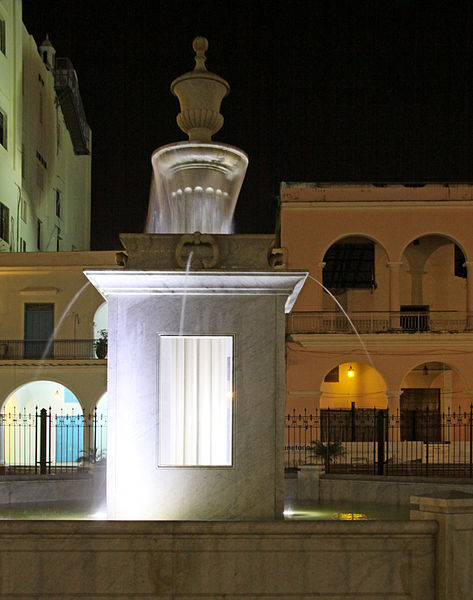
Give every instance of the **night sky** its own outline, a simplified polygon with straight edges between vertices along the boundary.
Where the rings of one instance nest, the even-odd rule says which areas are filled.
[[[59,55],[70,57],[78,74],[81,94],[93,137],[92,216],[92,249],[119,249],[118,233],[143,231],[151,174],[150,155],[158,146],[186,139],[174,121],[180,106],[169,90],[171,80],[194,67],[192,40],[198,34],[209,38],[207,68],[229,81],[232,90],[220,108],[226,123],[213,139],[240,147],[249,154],[250,164],[236,210],[236,230],[245,233],[268,233],[274,230],[280,181],[473,181],[473,119],[472,104],[473,2],[460,0],[446,2],[411,0],[242,1],[122,0],[23,0],[23,22],[39,43],[47,32]]]

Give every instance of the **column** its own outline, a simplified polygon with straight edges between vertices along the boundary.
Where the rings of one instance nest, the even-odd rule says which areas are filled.
[[[466,261],[464,264],[467,270],[467,286],[466,309],[467,314],[466,317],[466,330],[469,331],[473,330],[473,261]]]
[[[399,314],[400,310],[400,268],[403,262],[397,261],[391,261],[387,263],[389,270],[389,308],[390,314],[389,316],[391,329],[400,329],[400,318]]]

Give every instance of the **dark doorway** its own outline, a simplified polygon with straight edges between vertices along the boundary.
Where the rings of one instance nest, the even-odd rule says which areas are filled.
[[[24,328],[24,357],[33,359],[50,358],[53,356],[53,343],[48,344],[52,338],[54,331],[54,303],[25,303]]]
[[[400,401],[401,429],[401,441],[417,441],[432,442],[441,441],[440,412],[440,389],[436,388],[406,388],[402,390]]]

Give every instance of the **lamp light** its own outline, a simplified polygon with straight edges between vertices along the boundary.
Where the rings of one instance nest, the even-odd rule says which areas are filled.
[[[350,365],[350,366],[347,372],[347,376],[350,377],[354,377],[355,372],[354,371],[351,364]]]
[[[56,391],[53,396],[53,397],[55,401],[59,401],[60,397],[60,395],[59,390],[56,390]]]

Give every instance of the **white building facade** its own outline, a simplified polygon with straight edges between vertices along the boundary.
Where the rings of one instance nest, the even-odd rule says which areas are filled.
[[[0,251],[7,252],[75,250],[88,250],[90,246],[91,133],[86,121],[79,93],[76,73],[68,59],[56,58],[54,49],[47,38],[39,48],[22,23],[21,0],[3,0],[0,4],[0,185]]]

